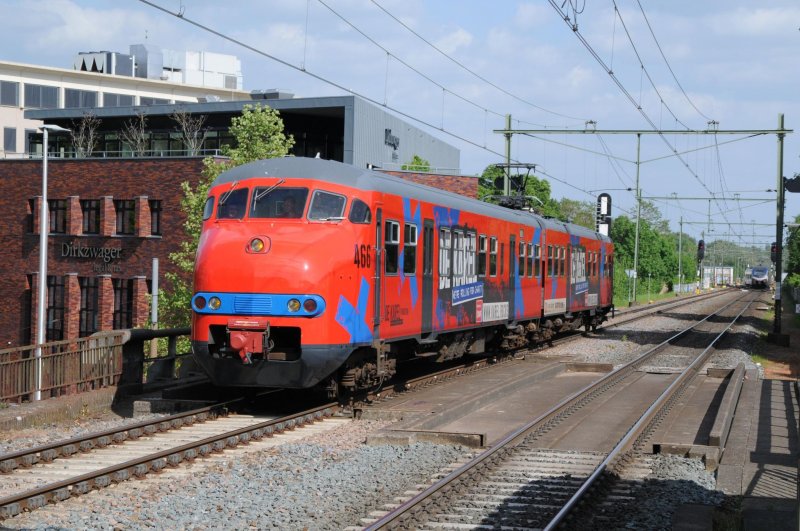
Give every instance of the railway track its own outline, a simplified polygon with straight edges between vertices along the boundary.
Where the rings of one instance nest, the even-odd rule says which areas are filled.
[[[645,477],[649,472],[648,460],[636,458],[651,428],[656,425],[714,351],[714,347],[753,301],[754,295],[746,293],[644,353],[640,357],[564,400],[553,408],[419,492],[410,492],[386,507],[389,511],[365,521],[368,529],[440,529],[555,528],[573,515],[580,502],[602,482],[607,484],[612,477],[625,471],[626,477]],[[640,371],[644,366],[659,365],[657,357],[687,357],[681,374],[650,375]],[[604,489],[611,492],[611,503],[625,501],[626,491],[623,485]],[[601,503],[602,495],[589,498],[586,511],[592,513],[591,503]]]
[[[0,456],[0,519],[14,516],[23,511],[28,511],[133,478],[141,478],[169,467],[173,467],[253,441],[275,436],[330,417],[339,410],[338,404],[328,404],[284,417],[261,417],[231,413],[229,409],[233,404],[228,403],[183,413],[118,429],[58,442]]]
[[[300,413],[279,418],[257,417],[231,413],[242,401],[235,400],[207,407],[37,447],[0,456],[0,519],[6,518],[97,489],[132,478],[141,478],[151,473],[205,456],[323,419],[343,409],[341,405],[329,404]],[[505,357],[483,358],[418,377],[395,381],[361,399],[367,402],[383,399],[393,394],[437,383],[505,361],[514,360],[513,354]],[[696,302],[705,295],[637,309],[635,316],[613,324],[623,324],[661,311]],[[362,407],[357,402],[345,408],[358,418]],[[557,342],[573,340],[575,336],[566,336]]]

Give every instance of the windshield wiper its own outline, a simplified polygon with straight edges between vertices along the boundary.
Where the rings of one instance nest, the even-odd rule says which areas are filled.
[[[219,206],[224,205],[227,200],[232,192],[238,185],[239,184],[238,180],[233,182],[229,190],[224,193],[223,194],[219,201]]]
[[[254,203],[259,201],[265,196],[279,186],[285,182],[285,179],[280,179],[278,182],[262,191],[257,194],[254,199]]]

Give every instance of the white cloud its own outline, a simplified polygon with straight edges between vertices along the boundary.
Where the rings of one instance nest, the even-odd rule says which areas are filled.
[[[710,25],[717,34],[729,36],[770,36],[791,31],[796,32],[800,15],[800,8],[747,8],[741,7],[735,10],[712,16],[710,20]]]
[[[435,43],[438,48],[448,54],[452,54],[456,52],[460,49],[468,47],[473,42],[473,38],[472,34],[462,28],[458,28],[458,29],[438,39]]]
[[[553,18],[549,12],[550,8],[543,4],[522,3],[517,8],[513,21],[515,25],[523,28],[530,29],[534,27],[539,26]]]

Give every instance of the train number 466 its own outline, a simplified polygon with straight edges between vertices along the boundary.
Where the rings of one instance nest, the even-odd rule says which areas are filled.
[[[369,268],[371,265],[370,250],[370,246],[363,244],[360,245],[356,244],[354,246],[354,263],[356,267],[363,268]]]

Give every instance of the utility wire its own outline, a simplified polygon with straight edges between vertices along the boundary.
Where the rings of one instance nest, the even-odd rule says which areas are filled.
[[[375,0],[370,1],[388,16],[407,30],[443,56],[476,78],[489,85],[504,94],[520,102],[547,113],[567,119],[586,122],[586,119],[572,116],[547,109],[525,99],[510,92],[488,79],[474,71],[442,50],[416,31],[410,27],[380,4]],[[533,124],[538,126],[540,124]]]
[[[661,46],[655,34],[647,16],[641,4],[640,0],[636,0],[642,13],[643,17],[661,55],[674,80],[689,103],[705,120],[714,121],[707,116],[695,105],[682,86],[665,55]]]
[[[138,0],[143,3],[205,31],[257,54],[272,60],[280,64],[308,75],[315,79],[345,92],[359,97],[377,106],[391,110],[399,115],[448,135],[465,143],[486,151],[501,158],[505,158],[505,154],[495,151],[465,137],[419,118],[353,90],[313,72],[299,67],[223,33],[213,29],[189,18],[182,13],[171,11],[148,0]]]
[[[585,38],[578,29],[576,25],[572,24],[569,17],[554,0],[548,0],[551,5],[557,12],[564,22],[592,56],[603,68],[609,75],[614,83],[620,90],[623,94],[638,111],[655,132],[660,130],[647,113],[625,87],[617,76],[606,64],[589,42]],[[678,154],[677,150],[662,133],[658,133],[663,142],[670,148],[674,155],[710,195],[710,190],[707,186],[697,174],[682,157]],[[719,211],[722,211],[718,201],[715,200]],[[723,215],[727,223],[729,221],[726,216]],[[618,13],[615,2],[615,11]],[[693,130],[687,127],[687,130]],[[643,64],[640,62],[643,69]]]

